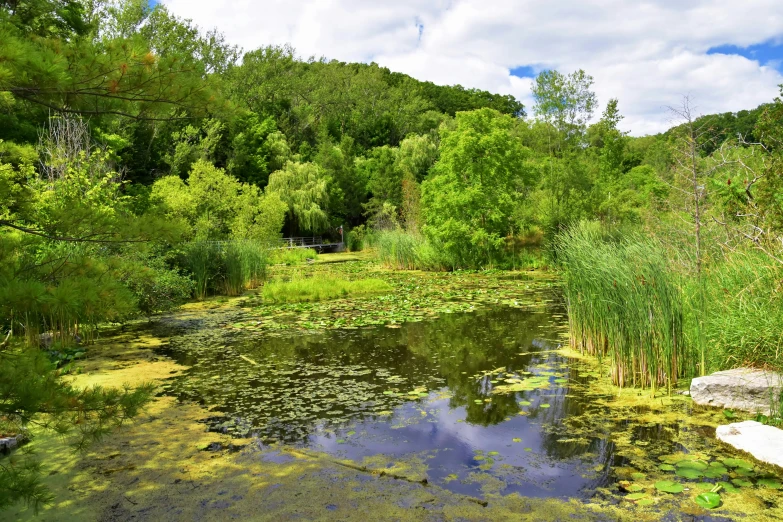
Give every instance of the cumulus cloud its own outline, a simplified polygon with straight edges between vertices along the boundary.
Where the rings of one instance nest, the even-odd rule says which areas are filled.
[[[783,79],[777,62],[762,63],[736,54],[707,54],[714,47],[732,45],[742,48],[783,39],[783,4],[778,0],[611,0],[542,2],[527,0],[431,0],[425,3],[413,0],[232,0],[220,2],[201,0],[163,0],[172,13],[192,20],[203,28],[220,28],[230,41],[250,50],[268,44],[291,43],[302,56],[323,56],[344,61],[372,61],[417,78],[443,84],[459,84],[514,95],[531,107],[530,79],[513,76],[509,70],[528,65],[534,69],[553,68],[566,72],[582,68],[595,78],[594,88],[602,102],[616,96],[626,117],[622,125],[636,135],[661,131],[670,124],[664,107],[677,104],[684,94],[692,96],[701,114],[749,109],[774,98]]]

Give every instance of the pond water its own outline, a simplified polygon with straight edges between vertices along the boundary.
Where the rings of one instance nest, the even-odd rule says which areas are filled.
[[[710,447],[712,432],[707,425],[701,431],[675,423],[635,422],[622,415],[612,415],[590,383],[599,376],[595,362],[566,357],[557,351],[566,332],[566,318],[557,303],[532,310],[500,306],[415,322],[305,333],[254,334],[230,328],[233,322],[246,319],[241,312],[198,319],[189,318],[171,319],[166,325],[171,342],[161,351],[190,369],[169,381],[165,393],[206,406],[211,412],[210,429],[240,437],[253,437],[261,449],[284,444],[370,464],[375,469],[393,469],[406,460],[420,463],[404,473],[455,492],[478,497],[488,493],[517,493],[529,497],[590,498],[623,477],[617,471],[639,472],[617,448],[613,436],[626,432],[629,443],[648,450],[652,457],[685,449],[680,440],[684,430],[703,447]]]

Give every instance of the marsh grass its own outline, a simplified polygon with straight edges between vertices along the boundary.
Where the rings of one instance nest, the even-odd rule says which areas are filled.
[[[670,389],[681,376],[693,374],[695,361],[683,340],[683,304],[680,291],[663,250],[655,241],[637,236],[608,237],[600,231],[597,224],[582,223],[559,235],[556,244],[558,260],[563,265],[565,294],[568,306],[571,345],[584,352],[609,359],[613,383],[620,386],[640,386],[654,389],[664,386]]]
[[[269,249],[267,245],[249,240],[238,240],[221,242],[193,242],[186,247],[185,254],[186,265],[194,281],[194,298],[201,300],[211,294],[220,294],[232,296],[241,295],[246,289],[258,287],[266,277],[266,269],[269,259]]]
[[[306,248],[279,248],[272,250],[270,257],[270,263],[273,264],[296,265],[302,264],[308,261],[317,259],[318,255],[314,249]]]
[[[379,279],[370,278],[353,281],[329,276],[317,276],[310,278],[296,279],[285,282],[269,282],[264,285],[262,294],[265,302],[286,303],[311,302],[348,297],[355,297],[390,293],[393,289],[389,284]]]
[[[704,283],[708,312],[704,321],[705,337],[709,347],[708,356],[709,371],[742,366],[772,369],[783,372],[783,269],[763,253],[756,250],[731,252],[723,262],[707,269]],[[690,289],[689,293],[694,293],[696,289]]]

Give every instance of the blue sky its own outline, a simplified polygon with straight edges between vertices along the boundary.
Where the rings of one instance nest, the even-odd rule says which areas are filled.
[[[717,54],[742,56],[750,60],[758,61],[762,65],[769,66],[783,72],[783,42],[779,41],[769,41],[744,47],[728,44],[713,47],[707,50],[707,55]]]
[[[636,135],[659,132],[672,124],[666,107],[677,105],[685,94],[693,100],[699,113],[733,112],[771,101],[780,91],[778,85],[783,83],[783,0],[658,0],[642,2],[635,0],[562,0],[546,2],[531,0],[327,0],[161,0],[176,15],[191,19],[203,29],[219,28],[230,42],[249,50],[271,44],[291,44],[302,57],[324,57],[347,61],[374,61],[395,71],[440,84],[457,84],[517,96],[532,114],[531,83],[540,70],[557,69],[565,74],[581,68],[595,78],[594,88],[600,103],[618,97],[620,110],[625,117],[621,126]]]

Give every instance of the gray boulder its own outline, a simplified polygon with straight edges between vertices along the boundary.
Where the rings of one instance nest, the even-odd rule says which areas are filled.
[[[737,449],[748,453],[758,460],[770,464],[783,467],[783,430],[754,421],[743,422],[720,426],[716,429],[716,437],[723,442],[728,444]]]
[[[708,376],[692,379],[690,394],[696,404],[706,405],[729,409],[736,409],[768,415],[773,409],[777,410],[780,406],[783,392],[783,375],[766,371],[740,368],[732,370],[717,372]]]

